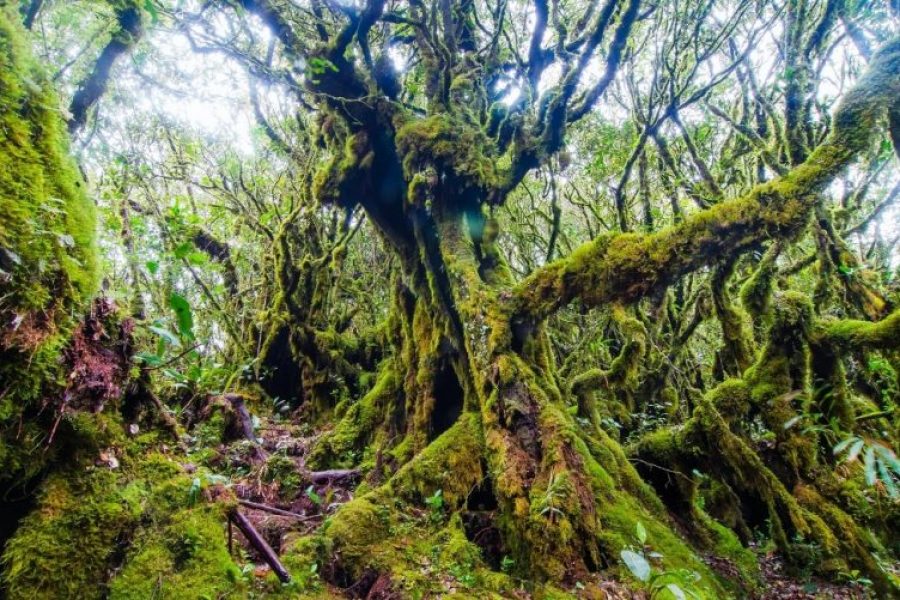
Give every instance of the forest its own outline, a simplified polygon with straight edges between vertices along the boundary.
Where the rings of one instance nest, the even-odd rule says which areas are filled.
[[[0,599],[551,599],[900,598],[900,7],[896,0],[0,0]]]

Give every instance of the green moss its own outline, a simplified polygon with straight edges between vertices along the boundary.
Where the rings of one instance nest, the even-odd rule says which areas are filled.
[[[262,474],[262,480],[268,483],[277,483],[280,492],[284,497],[289,497],[295,494],[300,488],[304,481],[297,465],[292,458],[283,454],[273,454],[269,456]]]
[[[762,353],[753,367],[746,371],[745,380],[751,388],[752,403],[766,425],[775,435],[780,454],[792,468],[799,472],[809,472],[816,460],[817,452],[814,440],[804,435],[797,429],[785,426],[804,410],[810,387],[810,354],[807,340],[812,322],[813,307],[808,297],[797,292],[785,292],[776,296],[773,305],[773,321],[767,334],[767,341]]]
[[[777,273],[777,263],[778,257],[781,253],[781,243],[775,242],[765,253],[750,278],[745,281],[740,290],[741,304],[749,315],[753,318],[753,322],[757,329],[761,329],[770,312],[772,301],[772,287],[774,278]]]
[[[84,185],[73,162],[68,155],[68,145],[62,119],[54,108],[59,102],[42,72],[33,61],[11,8],[0,10],[0,69],[3,79],[0,88],[0,155],[8,164],[0,166],[0,245],[3,249],[5,267],[11,278],[12,296],[4,298],[3,314],[4,320],[13,315],[39,321],[31,323],[48,331],[53,323],[41,323],[34,313],[38,311],[64,312],[90,295],[94,288],[96,261],[94,249],[94,208],[84,191]],[[20,344],[28,344],[29,340],[21,339]]]
[[[240,571],[231,560],[226,546],[224,529],[225,515],[222,507],[205,506],[192,509],[185,509],[172,514],[164,525],[143,529],[132,542],[132,551],[126,558],[125,567],[111,580],[108,597],[112,600],[163,598],[180,599],[184,598],[215,599],[246,596],[241,590]]]
[[[68,142],[64,124],[56,107],[60,104],[45,75],[32,59],[13,8],[5,6],[0,12],[0,142],[0,171],[0,246],[3,250],[4,270],[8,272],[11,294],[4,297],[2,317],[5,322],[14,315],[31,320],[33,325],[49,332],[53,323],[42,323],[36,312],[50,312],[56,320],[91,296],[96,283],[95,224],[94,210],[76,166],[68,154]],[[32,348],[31,340],[20,339],[17,347]]]
[[[855,320],[850,319],[827,322],[818,328],[816,334],[828,340],[839,348],[848,349],[861,349],[865,348],[878,349],[894,349],[900,345],[900,310],[892,313],[881,321],[875,322]]]
[[[94,209],[74,161],[69,157],[67,131],[57,108],[60,102],[47,78],[32,57],[14,5],[0,6],[0,286],[4,287],[0,307],[0,389],[5,390],[0,399],[0,478],[27,478],[42,469],[43,459],[29,450],[47,434],[31,422],[20,425],[18,418],[27,407],[35,404],[61,380],[59,355],[67,342],[79,311],[94,292],[97,281]]]
[[[14,599],[43,597],[76,598],[224,597],[233,590],[239,590],[238,572],[225,550],[225,512],[232,507],[227,501],[208,505],[191,491],[195,481],[172,459],[138,443],[117,450],[120,467],[92,466],[93,457],[49,477],[40,488],[37,509],[26,517],[4,550],[3,561],[7,597]]]
[[[492,146],[481,129],[468,124],[464,121],[445,114],[416,119],[411,119],[399,123],[396,135],[396,142],[398,150],[403,159],[403,167],[408,177],[412,178],[416,174],[429,168],[447,169],[463,180],[473,182],[478,187],[486,189],[496,186],[499,182],[495,158],[489,155],[486,150]]]
[[[362,451],[372,446],[373,438],[380,433],[378,426],[384,422],[389,410],[398,399],[400,383],[394,370],[393,360],[387,359],[382,367],[375,385],[362,398],[348,407],[344,415],[337,423],[334,429],[323,436],[313,449],[310,456],[310,464],[318,466],[352,467],[357,465],[363,460]]]
[[[117,545],[124,543],[137,523],[140,513],[132,494],[122,498],[117,492],[118,478],[116,473],[102,467],[80,477],[64,474],[53,475],[43,486],[37,510],[25,518],[15,536],[8,542],[3,557],[8,599],[15,600],[42,597],[67,598],[105,598],[105,583],[109,570],[115,567]]]
[[[342,506],[337,515],[331,519],[324,532],[333,542],[335,551],[339,551],[349,566],[373,558],[368,554],[381,542],[386,538],[389,532],[388,514],[386,510],[377,508],[368,498],[357,498]]]
[[[333,154],[315,174],[313,182],[313,193],[319,201],[338,205],[347,201],[354,201],[358,198],[359,186],[365,182],[370,171],[374,155],[370,148],[368,138],[365,133],[361,132],[346,136],[343,146],[334,149]]]
[[[482,464],[483,444],[477,417],[474,413],[464,413],[453,426],[435,440],[400,469],[388,482],[384,492],[420,506],[424,505],[424,499],[440,489],[447,504],[454,508],[463,505],[469,493],[479,485],[485,476]]]

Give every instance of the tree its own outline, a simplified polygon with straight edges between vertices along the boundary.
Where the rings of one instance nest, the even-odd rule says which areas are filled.
[[[493,13],[470,2],[413,3],[402,8],[375,1],[358,7],[311,4],[318,40],[312,41],[295,27],[296,14],[279,3],[244,1],[241,7],[268,24],[288,55],[306,58],[305,92],[319,102],[322,135],[334,156],[315,176],[318,199],[346,208],[359,204],[403,264],[391,315],[394,346],[374,388],[323,443],[318,456],[331,457],[379,440],[402,437],[401,470],[371,497],[414,497],[438,488],[456,506],[485,481],[499,508],[504,543],[521,566],[553,579],[572,577],[610,561],[638,515],[662,529],[658,504],[642,487],[617,444],[599,431],[584,431],[564,409],[570,385],[556,376],[544,322],[567,303],[624,308],[658,292],[691,271],[739,256],[767,240],[794,239],[805,226],[820,194],[869,144],[878,122],[898,96],[898,47],[887,42],[834,114],[830,132],[812,148],[803,130],[810,109],[795,106],[810,95],[801,73],[835,21],[836,7],[825,8],[811,34],[793,23],[798,7],[789,7],[788,79],[786,122],[788,167],[740,197],[718,202],[716,185],[709,185],[715,205],[670,228],[648,234],[631,234],[618,185],[619,232],[601,236],[516,283],[496,246],[497,224],[490,214],[527,175],[562,149],[567,130],[592,109],[616,76],[636,25],[655,11],[636,2],[608,2],[568,30],[562,7],[535,1],[527,56],[501,42],[513,26],[502,4]],[[788,489],[799,483],[791,478],[772,484],[789,508],[763,492],[772,519],[836,549],[832,539],[847,540],[861,564],[869,562],[857,536],[842,530],[833,505],[796,507]],[[644,131],[657,131],[663,119],[678,121],[679,107],[704,97],[716,80],[697,89],[690,79],[659,84],[669,94]],[[811,470],[818,453],[792,434],[778,432],[786,463],[798,474]],[[742,450],[722,469],[728,481],[771,478],[752,450]],[[796,389],[787,382],[758,382],[773,387],[751,401],[763,403]],[[795,413],[789,404],[763,418],[774,432]],[[715,399],[721,390],[699,405],[715,419],[733,419]],[[706,429],[705,452],[737,434]],[[398,48],[415,67],[398,74],[389,54]],[[520,82],[519,98],[504,105],[501,82]],[[559,77],[541,94],[542,75],[553,65]],[[588,77],[589,65],[603,48],[603,66]],[[768,371],[765,352],[753,373]],[[728,25],[703,33],[729,35]],[[740,64],[741,50],[722,77]],[[768,335],[779,336],[778,316]],[[622,361],[635,360],[623,349]],[[737,373],[751,365],[744,358]]]
[[[879,142],[886,122],[895,143],[900,93],[900,40],[880,31],[867,36],[853,26],[865,17],[845,2],[730,3],[723,18],[716,3],[603,2],[357,2],[240,0],[169,15],[188,35],[196,52],[224,52],[246,67],[252,79],[286,84],[304,115],[314,114],[322,157],[271,125],[253,94],[254,115],[289,164],[319,163],[299,202],[274,226],[256,224],[274,247],[271,307],[280,318],[261,354],[287,341],[312,416],[337,419],[310,455],[315,467],[364,467],[368,490],[341,508],[306,551],[340,557],[334,571],[355,582],[369,570],[402,570],[402,552],[386,544],[405,506],[432,504],[456,512],[486,505],[516,571],[543,582],[570,582],[617,563],[637,529],[649,531],[669,567],[697,570],[706,594],[721,594],[727,585],[699,560],[700,552],[728,553],[738,561],[737,536],[748,542],[749,522],[768,520],[778,549],[799,561],[806,540],[820,546],[823,558],[862,570],[885,595],[897,586],[876,560],[896,523],[896,510],[885,519],[853,513],[861,492],[838,479],[828,436],[794,426],[804,418],[849,435],[864,435],[870,419],[860,419],[847,388],[846,358],[895,349],[899,314],[878,284],[839,272],[861,268],[828,210],[829,185],[864,157],[871,172],[887,160]],[[603,175],[613,180],[610,211],[584,208],[589,241],[575,246],[557,196],[571,138],[591,131],[599,104],[615,100],[627,107],[635,130],[610,136],[632,143]],[[389,313],[382,326],[362,334],[328,311],[350,240],[361,223],[359,208],[398,266],[391,273]],[[571,307],[605,310],[616,344],[605,368],[559,363],[560,346],[569,343],[554,322]],[[554,191],[547,219],[536,226],[541,260],[510,259],[503,249],[501,216],[515,207],[539,173]],[[868,63],[831,113],[816,95],[840,23]],[[709,314],[721,324],[714,379],[705,391],[700,369],[674,383],[683,348]],[[814,302],[793,290],[777,290],[778,260],[799,246],[810,228],[816,233],[812,255],[819,268]],[[781,26],[778,93],[761,89],[748,56],[776,20]],[[663,395],[683,414],[651,432],[626,422],[627,445],[603,424],[604,415],[645,413]],[[714,135],[696,131],[687,115],[698,109],[720,129],[733,164],[713,163]],[[246,216],[260,210],[242,176],[217,186]],[[337,408],[329,398],[363,391],[360,374],[379,360],[377,380],[361,397]],[[214,236],[191,229],[193,243],[218,263],[227,258]],[[849,308],[836,320],[824,313],[837,281]],[[771,449],[759,445],[746,424],[753,420],[771,437]],[[702,484],[715,487],[717,503],[705,509],[698,500]],[[672,225],[660,227],[653,211],[670,201]],[[234,27],[223,40],[212,21],[223,14]],[[264,44],[251,33],[260,21],[276,41]],[[648,358],[660,367],[654,377],[639,376]],[[730,80],[741,89],[731,98],[719,89]],[[238,348],[247,342],[233,326],[229,342]],[[745,276],[736,301],[732,279],[739,270]],[[697,207],[686,211],[678,199],[682,193]],[[888,425],[892,409],[871,418]],[[453,519],[444,529],[464,536]],[[646,307],[668,323],[653,324]],[[690,289],[708,268],[709,280]],[[85,109],[71,123],[83,124]]]

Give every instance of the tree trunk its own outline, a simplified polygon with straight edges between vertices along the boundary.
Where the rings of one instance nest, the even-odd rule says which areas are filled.
[[[495,248],[496,225],[479,211],[413,209],[416,250],[403,252],[405,272],[397,286],[391,318],[393,353],[383,366],[377,384],[315,449],[314,460],[346,465],[371,445],[378,455],[370,481],[388,480],[373,493],[376,497],[395,496],[421,507],[439,489],[450,508],[471,512],[488,509],[502,537],[502,552],[513,557],[518,568],[541,579],[573,582],[593,571],[617,565],[620,550],[633,543],[638,522],[651,532],[655,543],[668,551],[672,564],[706,573],[706,586],[715,581],[687,544],[676,536],[660,501],[638,476],[619,445],[598,428],[579,425],[569,407],[568,387],[558,379],[543,327],[513,327],[510,295],[513,282]],[[450,203],[432,202],[432,208]]]

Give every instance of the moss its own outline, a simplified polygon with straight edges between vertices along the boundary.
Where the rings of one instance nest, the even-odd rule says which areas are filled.
[[[69,156],[66,128],[57,108],[60,102],[47,78],[32,58],[14,6],[8,3],[0,7],[0,284],[4,288],[0,309],[0,389],[5,390],[0,399],[0,479],[26,479],[39,472],[48,458],[29,451],[47,435],[40,426],[28,421],[20,425],[20,415],[35,404],[62,379],[59,357],[75,324],[75,317],[95,290],[97,279],[94,208],[74,162]]]
[[[292,540],[286,545],[283,559],[293,572],[310,572],[312,565],[328,565],[348,581],[357,581],[366,573],[376,573],[389,579],[392,591],[403,597],[424,597],[497,598],[508,597],[519,586],[507,574],[489,570],[479,548],[467,539],[459,514],[451,514],[446,521],[417,517],[409,505],[380,497],[376,492],[347,503],[317,533]],[[319,589],[318,581],[308,581],[303,589]]]
[[[715,269],[710,281],[711,295],[716,316],[721,325],[723,346],[717,355],[717,366],[728,375],[739,376],[751,363],[753,359],[753,335],[749,318],[746,312],[733,303],[727,286],[735,267],[736,260],[728,260],[722,265]]]
[[[380,509],[367,498],[357,498],[341,506],[340,510],[329,522],[323,531],[333,543],[333,551],[340,553],[346,567],[353,569],[353,573],[361,573],[361,569],[356,568],[359,564],[378,560],[370,555],[378,544],[386,538],[389,532],[388,513],[384,509]]]
[[[333,156],[329,159],[317,170],[313,180],[313,194],[321,202],[339,205],[343,202],[358,200],[361,183],[367,180],[374,156],[370,148],[368,137],[363,131],[352,135],[347,135],[343,145],[333,151]]]
[[[741,304],[752,318],[757,331],[761,330],[769,314],[772,303],[772,289],[774,277],[777,273],[777,263],[778,257],[781,253],[782,246],[780,242],[774,242],[763,256],[750,278],[745,281],[740,290]]]
[[[773,306],[773,322],[767,334],[767,342],[757,362],[745,373],[745,380],[751,388],[752,403],[766,425],[775,435],[780,454],[797,473],[809,472],[816,460],[817,451],[813,440],[792,427],[786,427],[797,415],[802,413],[809,399],[807,394],[811,381],[810,354],[807,340],[812,322],[813,307],[808,297],[797,292],[784,292],[775,298]]]
[[[839,348],[846,349],[861,349],[865,348],[878,349],[894,349],[900,345],[900,310],[892,313],[881,321],[875,322],[855,320],[851,319],[826,322],[817,328],[816,335],[828,340]]]
[[[283,454],[271,454],[267,460],[262,475],[262,480],[268,483],[277,483],[279,492],[284,497],[292,497],[300,488],[304,482],[303,478],[298,468],[298,466],[292,458]]]
[[[8,599],[13,600],[41,597],[68,598],[104,598],[107,574],[115,565],[118,545],[124,542],[138,522],[140,511],[131,495],[123,498],[117,493],[118,477],[116,473],[102,467],[80,477],[72,477],[70,473],[52,476],[44,485],[39,500],[39,508],[25,519],[16,534],[7,544],[3,557]]]
[[[35,511],[26,517],[5,548],[3,559],[6,593],[10,599],[44,597],[61,598],[110,598],[187,597],[222,597],[232,589],[239,590],[238,573],[225,548],[225,512],[232,507],[227,501],[209,504],[191,493],[195,478],[186,475],[174,460],[137,441],[116,451],[120,464],[117,469],[92,464],[97,455],[51,475],[42,485]]]
[[[429,168],[446,169],[465,181],[474,183],[476,187],[487,189],[496,187],[499,182],[495,159],[486,152],[492,146],[481,129],[446,114],[442,114],[398,122],[396,141],[398,152],[403,157],[403,168],[410,180],[418,173]]]
[[[163,525],[143,529],[132,543],[132,550],[126,558],[124,568],[110,581],[109,598],[115,600],[154,598],[183,598],[214,599],[246,596],[241,590],[240,571],[230,558],[226,545],[224,528],[225,514],[222,506],[205,506],[179,511],[171,515]]]
[[[14,315],[33,320],[37,312],[59,313],[57,319],[91,296],[96,282],[95,225],[94,208],[84,189],[84,184],[73,161],[69,156],[64,124],[56,107],[59,103],[44,74],[32,59],[13,8],[8,6],[0,10],[0,123],[0,155],[7,165],[0,164],[0,246],[3,252],[4,271],[8,271],[10,296],[5,296],[2,315],[5,323]],[[30,348],[29,340],[19,338],[17,347]],[[48,329],[51,323],[41,323]]]
[[[483,443],[477,417],[474,413],[464,413],[450,429],[436,439],[398,471],[388,482],[383,492],[418,505],[424,505],[424,499],[440,489],[447,505],[454,508],[464,505],[469,493],[481,483],[485,476],[482,464]]]
[[[600,427],[601,416],[613,415],[619,422],[629,424],[635,409],[632,396],[636,386],[641,361],[645,356],[648,334],[643,324],[631,315],[621,306],[613,306],[612,317],[625,341],[619,353],[612,361],[608,370],[591,369],[573,378],[570,384],[570,390],[577,400],[578,406],[578,415],[593,422],[596,428]],[[601,415],[599,408],[602,406],[606,414]],[[603,399],[597,402],[594,396],[599,396]]]
[[[323,436],[313,449],[310,456],[310,464],[320,466],[350,467],[360,464],[362,450],[371,448],[374,436],[380,433],[379,427],[385,420],[389,410],[393,407],[399,396],[399,382],[393,367],[393,361],[389,358],[383,364],[375,385],[360,399],[348,407],[343,417],[339,420],[334,429]]]

